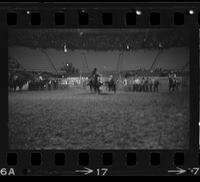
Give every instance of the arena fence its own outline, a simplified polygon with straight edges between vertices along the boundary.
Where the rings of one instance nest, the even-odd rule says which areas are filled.
[[[66,89],[70,87],[77,87],[87,89],[87,85],[88,79],[87,77],[70,77],[68,78],[59,78],[58,83],[58,89]],[[168,90],[168,88],[169,82],[168,77],[157,77],[153,76],[155,77],[148,77],[151,79],[155,79],[159,81],[159,90],[162,91]],[[116,83],[117,83],[117,90],[130,91],[129,87],[133,86],[131,85],[125,85],[124,82],[125,78],[120,78],[122,79],[118,79]],[[180,76],[176,78],[180,81],[181,85],[180,86],[180,90],[185,88],[189,88],[189,77],[185,76]],[[23,86],[22,90],[28,90],[28,83]],[[108,80],[108,77],[103,77],[102,80],[104,82]],[[105,91],[107,90],[105,86],[103,86],[102,85],[101,90]],[[19,88],[16,89],[19,90]]]

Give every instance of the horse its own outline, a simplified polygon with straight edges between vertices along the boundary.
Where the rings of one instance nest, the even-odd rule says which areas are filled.
[[[17,89],[18,86],[19,90],[20,91],[21,91],[24,85],[28,83],[29,79],[29,75],[28,75],[24,73],[12,73],[14,74],[10,74],[9,77],[8,83],[9,91],[14,91],[14,93]]]
[[[47,79],[45,84],[44,82],[44,87],[47,87],[48,89],[49,90],[53,90],[51,89],[56,90],[58,89],[58,80],[54,79],[48,79]]]
[[[92,76],[87,85],[89,85],[91,93],[94,89],[94,92],[99,94],[100,92],[100,88],[103,84],[100,80],[100,76],[96,74],[97,75]]]
[[[30,80],[29,83],[29,90],[43,90],[47,88],[49,88],[49,80],[47,79],[39,80],[35,78],[34,78]]]
[[[91,78],[88,83],[86,85],[90,87],[90,91],[92,92],[94,87],[93,88],[93,83]]]

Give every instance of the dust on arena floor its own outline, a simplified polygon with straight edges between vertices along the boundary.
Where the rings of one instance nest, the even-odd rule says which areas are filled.
[[[87,90],[75,88],[69,88],[64,90],[48,91],[25,91],[13,93],[9,93],[9,145],[10,149],[66,149],[187,149],[189,146],[189,93],[182,91],[170,93],[168,91],[155,93],[138,93],[119,91],[115,94],[104,93],[99,95],[91,93]]]

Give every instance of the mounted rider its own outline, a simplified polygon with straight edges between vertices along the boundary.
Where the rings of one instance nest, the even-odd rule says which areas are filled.
[[[100,92],[99,88],[102,84],[101,79],[100,81],[101,76],[98,71],[97,68],[94,68],[93,71],[92,71],[90,76],[89,77],[89,81],[87,85],[91,86],[90,87],[91,92],[94,88],[95,93],[96,92],[98,91],[98,94]]]
[[[97,68],[94,68],[92,71],[92,72],[89,78],[91,79],[89,80],[94,80],[92,79],[97,80],[98,80],[99,76],[100,78],[100,73],[99,73]]]
[[[97,68],[95,68],[92,70],[91,77],[92,77],[99,74]]]

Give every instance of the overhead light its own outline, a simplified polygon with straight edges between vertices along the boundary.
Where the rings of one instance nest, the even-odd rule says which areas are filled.
[[[189,14],[192,15],[194,14],[194,10],[189,10]]]
[[[143,14],[142,13],[140,10],[136,10],[136,14],[139,15]]]

